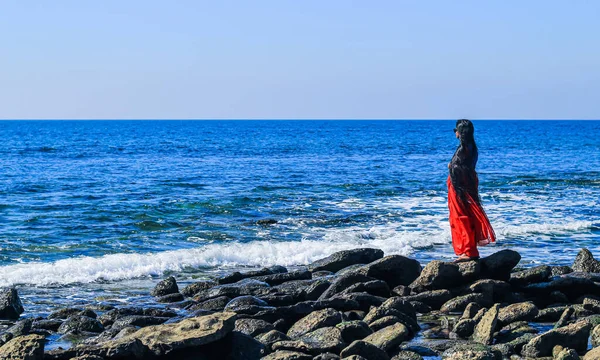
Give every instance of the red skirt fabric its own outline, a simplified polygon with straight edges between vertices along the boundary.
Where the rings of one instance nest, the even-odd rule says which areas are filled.
[[[461,256],[475,257],[480,256],[476,245],[496,241],[495,233],[482,207],[474,201],[470,195],[466,194],[467,200],[467,204],[463,204],[463,202],[457,195],[449,176],[447,180],[448,192],[449,220],[451,229],[452,241],[453,247],[456,255]]]

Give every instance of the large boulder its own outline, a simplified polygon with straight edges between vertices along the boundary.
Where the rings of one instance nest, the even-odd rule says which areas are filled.
[[[452,294],[449,290],[443,289],[437,290],[425,291],[418,294],[403,297],[404,300],[411,302],[416,301],[421,302],[429,306],[433,309],[439,309],[443,304],[452,299]]]
[[[79,315],[75,315],[66,320],[58,329],[58,333],[62,334],[71,333],[90,332],[99,333],[103,331],[104,329],[103,325],[96,319],[90,317]]]
[[[376,279],[365,275],[360,273],[355,270],[342,275],[338,276],[324,292],[319,296],[319,300],[327,299],[333,296],[358,283],[364,282],[368,282]]]
[[[342,315],[339,311],[329,308],[312,312],[295,323],[288,331],[287,335],[292,339],[296,339],[307,333],[311,332],[319,328],[334,326],[342,322]]]
[[[533,303],[529,302],[520,303],[509,305],[501,309],[498,314],[498,321],[503,327],[503,325],[518,321],[530,321],[534,319],[538,314],[538,309]]]
[[[154,288],[151,293],[152,296],[159,297],[177,293],[179,292],[178,286],[176,280],[173,276],[169,276],[168,278],[161,281]]]
[[[354,341],[363,339],[367,336],[373,333],[373,332],[365,322],[358,320],[352,321],[346,321],[336,325],[336,326],[341,332],[343,340],[347,343],[351,343]]]
[[[303,352],[315,355],[327,352],[332,352],[339,353],[346,345],[342,338],[341,333],[336,327],[324,327],[303,335],[298,340],[288,341],[280,341],[273,344],[272,349],[276,351],[283,350]]]
[[[423,269],[420,275],[410,286],[413,290],[418,293],[430,290],[447,289],[460,285],[462,278],[458,264],[450,263],[434,260],[427,264]]]
[[[0,319],[5,319],[14,320],[19,318],[20,314],[24,312],[24,309],[16,289],[15,288],[3,289],[5,290],[0,291]]]
[[[366,342],[370,343],[387,352],[388,351],[396,347],[406,340],[410,337],[410,331],[404,324],[401,323],[400,322],[377,331],[363,339]]]
[[[536,336],[523,347],[522,354],[524,356],[535,358],[538,357],[551,356],[553,347],[557,345],[573,349],[581,353],[586,352],[591,326],[590,322],[584,320],[560,328],[551,330],[543,334]]]
[[[313,356],[307,354],[302,352],[285,350],[279,350],[268,355],[262,358],[262,360],[312,360]]]
[[[545,265],[541,265],[529,269],[511,273],[509,283],[515,286],[523,286],[527,285],[531,283],[536,283],[546,281],[549,277],[551,275],[552,269],[550,266]]]
[[[199,281],[188,285],[181,290],[181,292],[184,296],[191,297],[202,291],[207,290],[215,286],[217,286],[217,283],[213,281],[207,280],[203,280],[205,281]]]
[[[494,304],[483,316],[479,322],[475,327],[473,334],[473,339],[474,341],[484,345],[488,345],[492,344],[494,333],[496,326],[499,309],[499,304]]]
[[[586,248],[582,248],[576,257],[574,262],[571,267],[574,272],[595,273],[600,273],[600,262],[594,259],[593,254]]]
[[[383,257],[383,251],[379,249],[367,248],[363,248],[359,249],[347,250],[337,252],[325,258],[316,261],[309,265],[309,270],[314,272],[324,270],[336,272],[348,266],[358,264],[365,264],[370,263]]]
[[[251,279],[267,283],[268,285],[273,286],[279,285],[290,281],[299,280],[309,280],[313,277],[309,271],[300,270],[298,271],[289,272],[281,273],[276,273],[268,275],[254,277]]]
[[[5,360],[43,360],[44,356],[44,337],[40,335],[29,335],[25,336],[19,336],[9,341],[0,348],[0,359]]]
[[[418,261],[399,255],[390,255],[370,263],[357,270],[367,276],[382,280],[384,281],[392,288],[399,285],[409,285],[421,274],[421,266]]]
[[[234,330],[251,336],[256,337],[261,334],[274,330],[276,329],[272,324],[263,320],[257,319],[249,319],[240,319],[236,320],[235,324],[235,328]]]
[[[472,303],[476,303],[482,306],[486,307],[491,305],[493,300],[491,294],[474,293],[456,297],[450,300],[441,306],[440,311],[446,313],[459,312],[463,312],[466,308],[468,304]]]
[[[512,270],[519,262],[521,258],[520,254],[515,251],[506,249],[495,253],[485,258],[481,259],[481,273],[482,277],[504,281],[508,281]]]
[[[600,347],[597,347],[587,352],[583,358],[583,360],[596,360],[600,359]]]

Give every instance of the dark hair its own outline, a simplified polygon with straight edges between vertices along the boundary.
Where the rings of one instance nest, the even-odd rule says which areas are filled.
[[[475,170],[478,158],[478,150],[474,138],[474,127],[472,121],[465,119],[458,119],[454,131],[459,133],[460,144],[453,157],[450,164],[450,175],[453,186],[459,197],[463,202],[468,202],[467,193],[475,202],[480,203],[478,192],[477,176]]]

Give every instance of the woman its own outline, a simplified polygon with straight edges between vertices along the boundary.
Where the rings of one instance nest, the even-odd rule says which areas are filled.
[[[478,158],[478,152],[474,137],[474,128],[472,122],[465,119],[456,121],[455,135],[461,141],[449,165],[449,176],[447,180],[448,192],[449,219],[451,228],[452,242],[455,253],[459,258],[455,262],[472,260],[480,258],[477,246],[484,246],[496,240],[495,235],[488,218],[481,205],[481,201],[478,192],[478,178],[475,169]]]

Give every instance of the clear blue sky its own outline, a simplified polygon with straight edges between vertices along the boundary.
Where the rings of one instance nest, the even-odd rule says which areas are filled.
[[[0,2],[0,118],[417,118],[600,118],[600,1],[509,0],[369,1],[317,0],[225,1],[81,0],[65,1],[8,0]]]

